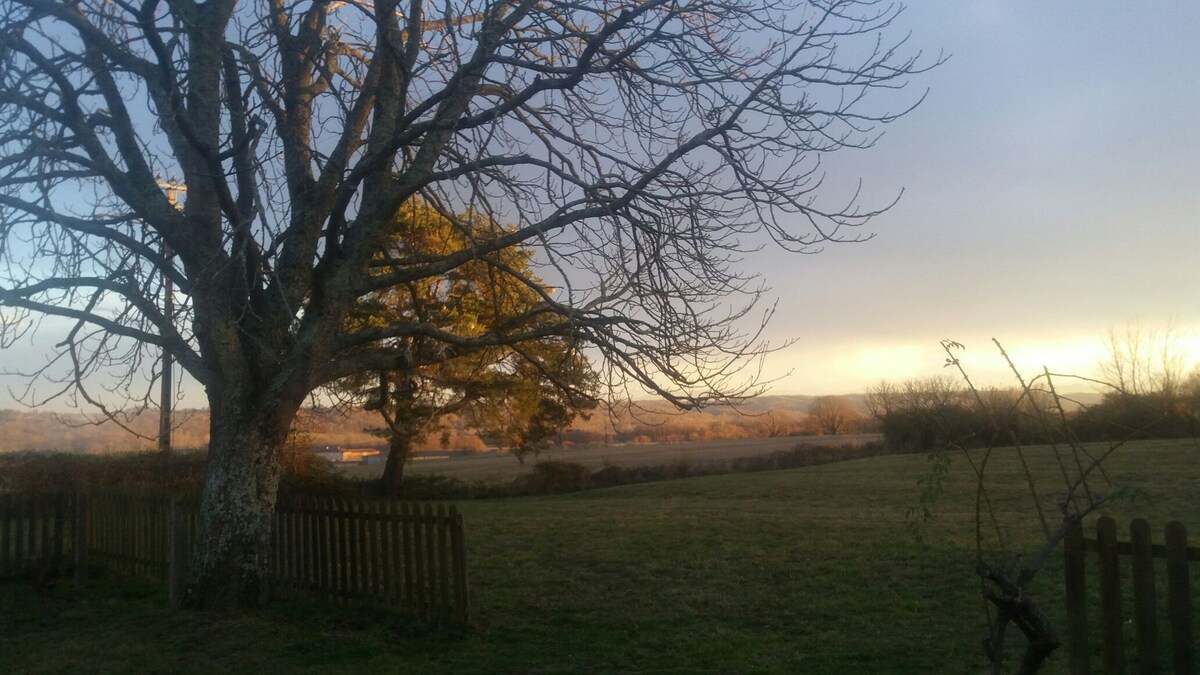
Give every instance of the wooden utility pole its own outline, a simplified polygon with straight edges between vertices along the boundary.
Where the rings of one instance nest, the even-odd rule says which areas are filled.
[[[161,355],[160,411],[158,445],[159,453],[170,454],[172,450],[173,360],[168,349],[163,348]],[[161,243],[163,302],[163,313],[168,323],[172,322],[174,312],[173,285],[167,270],[170,264],[171,254],[170,248],[164,239]],[[177,183],[173,180],[160,182],[159,186],[166,189],[168,201],[178,209],[177,198],[179,191],[186,191],[186,186]]]

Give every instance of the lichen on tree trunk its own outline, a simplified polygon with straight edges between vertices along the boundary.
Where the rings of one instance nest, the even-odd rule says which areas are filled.
[[[231,400],[213,404],[207,476],[202,495],[189,584],[185,600],[186,605],[195,608],[221,608],[262,605],[268,598],[273,514],[281,472],[281,455],[295,411],[238,406]]]

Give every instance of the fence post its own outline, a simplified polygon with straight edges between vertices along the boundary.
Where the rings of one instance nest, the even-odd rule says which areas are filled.
[[[1068,637],[1069,671],[1072,675],[1089,675],[1090,669],[1087,640],[1085,554],[1082,524],[1078,520],[1071,525],[1064,542],[1066,603],[1068,616]]]
[[[1195,651],[1188,563],[1187,534],[1183,525],[1176,520],[1166,524],[1165,533],[1167,556],[1168,597],[1171,627],[1174,671],[1178,673],[1186,673],[1190,674],[1195,672]]]
[[[1158,673],[1158,652],[1156,622],[1155,576],[1153,558],[1151,528],[1148,522],[1143,519],[1135,519],[1130,525],[1135,627],[1137,640],[1138,666],[1140,673]]]
[[[186,587],[187,571],[186,548],[180,500],[176,497],[171,499],[169,514],[168,547],[168,588],[169,602],[172,609],[178,609],[182,606]]]

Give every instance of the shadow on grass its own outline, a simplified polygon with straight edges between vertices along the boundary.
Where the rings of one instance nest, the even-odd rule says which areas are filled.
[[[275,600],[262,609],[221,612],[169,611],[166,595],[157,585],[132,580],[100,579],[80,588],[67,581],[37,587],[19,580],[0,581],[0,672],[250,672],[259,667],[265,672],[378,668],[395,649],[420,645],[425,648],[443,643],[446,648],[471,636],[462,625],[427,624],[386,609],[370,607],[336,606],[297,600]]]

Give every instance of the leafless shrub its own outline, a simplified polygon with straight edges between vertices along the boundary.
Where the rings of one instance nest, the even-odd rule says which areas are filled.
[[[968,463],[975,479],[975,566],[988,609],[989,633],[983,644],[994,674],[1005,672],[1007,654],[1012,648],[1006,639],[1014,626],[1025,640],[1016,673],[1036,673],[1060,643],[1060,637],[1043,612],[1032,590],[1032,583],[1071,528],[1110,500],[1117,486],[1104,464],[1127,442],[1127,437],[1107,442],[1099,448],[1085,446],[1076,433],[1068,411],[1075,407],[1058,392],[1064,380],[1097,381],[1044,370],[1029,378],[1019,371],[998,341],[992,340],[1019,385],[1016,395],[998,398],[976,387],[957,356],[966,347],[949,339],[941,342],[947,356],[946,366],[957,370],[974,405],[986,421],[986,432],[976,436],[982,447],[974,451],[951,441],[934,450],[939,454],[954,452]],[[1030,550],[1018,550],[1007,533],[988,490],[989,467],[998,453],[1015,453],[1028,493],[1028,509],[1022,512],[1042,532],[1041,544]],[[1055,470],[1040,476],[1027,459],[1028,442],[1017,430],[1014,418],[1038,428],[1037,440],[1049,446]],[[1053,502],[1046,499],[1049,492],[1056,494]],[[1047,503],[1057,504],[1057,510],[1047,509]]]

